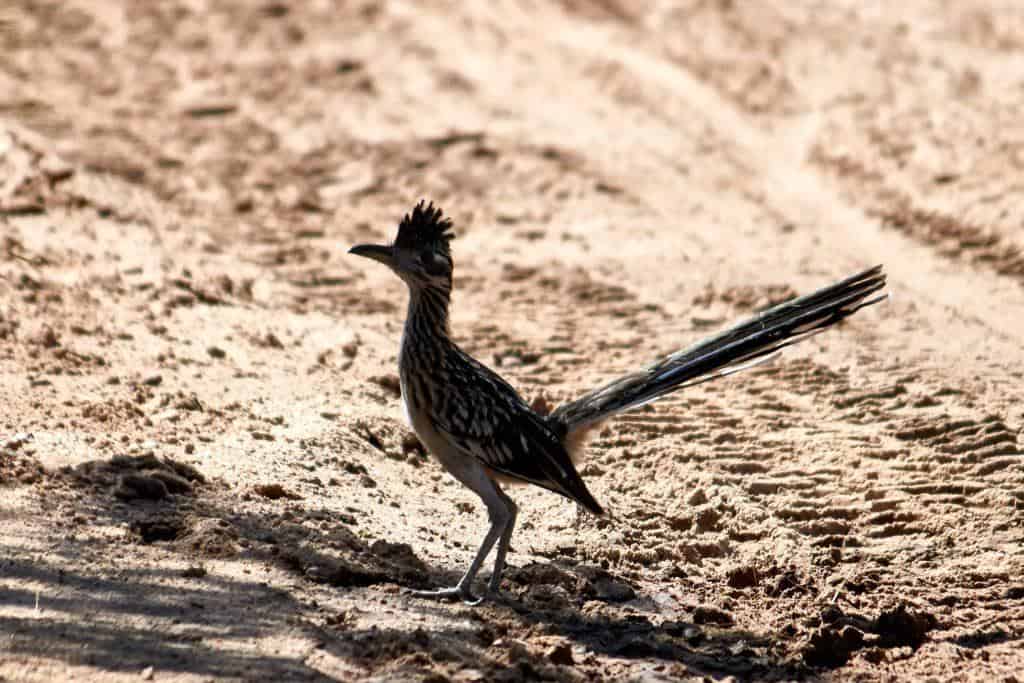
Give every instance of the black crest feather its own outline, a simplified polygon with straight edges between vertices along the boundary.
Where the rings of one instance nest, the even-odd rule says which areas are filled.
[[[453,237],[451,220],[443,215],[442,209],[434,207],[433,203],[427,203],[422,199],[413,209],[411,213],[406,214],[400,223],[395,241],[395,245],[401,248],[417,249],[430,246],[446,248]]]

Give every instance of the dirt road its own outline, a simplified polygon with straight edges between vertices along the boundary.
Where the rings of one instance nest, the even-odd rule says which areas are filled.
[[[545,2],[68,2],[7,2],[0,22],[0,680],[459,680],[908,679],[1010,681],[1024,669],[1024,413],[1020,402],[1024,363],[1024,9],[1011,2],[624,2],[612,0]],[[406,294],[393,275],[344,253],[355,242],[389,239],[400,216],[424,196],[442,205],[456,222],[454,336],[528,395],[555,404],[768,305],[877,263],[885,263],[895,297],[761,369],[697,388],[619,420],[594,439],[581,471],[613,520],[592,520],[549,492],[513,489],[522,511],[501,601],[475,608],[421,601],[402,592],[456,580],[487,528],[479,503],[423,453],[401,418],[395,365]]]

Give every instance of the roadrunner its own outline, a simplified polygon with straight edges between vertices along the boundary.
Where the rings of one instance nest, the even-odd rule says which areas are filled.
[[[496,542],[498,547],[487,592],[498,590],[518,509],[498,483],[514,481],[532,483],[564,496],[597,516],[605,513],[574,468],[587,432],[610,417],[634,409],[687,386],[722,377],[763,362],[783,349],[826,329],[864,307],[885,299],[885,276],[880,265],[810,294],[778,305],[711,338],[671,354],[555,409],[549,416],[536,413],[505,380],[460,349],[451,339],[448,314],[454,268],[450,248],[452,222],[437,208],[421,201],[400,223],[395,241],[389,245],[356,245],[348,252],[378,261],[392,269],[409,287],[409,303],[399,354],[399,376],[406,417],[423,444],[454,477],[478,495],[486,506],[491,526],[468,569],[454,587],[413,593],[426,597],[454,597],[475,605],[472,582]]]

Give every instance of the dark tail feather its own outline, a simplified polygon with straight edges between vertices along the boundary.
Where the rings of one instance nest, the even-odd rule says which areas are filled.
[[[556,409],[549,418],[563,434],[570,434],[613,415],[641,406],[679,389],[740,371],[766,361],[783,349],[818,333],[865,307],[886,299],[887,293],[872,297],[886,286],[886,277],[880,265],[807,295],[780,304],[717,335],[688,348],[669,355],[639,371],[622,377]]]

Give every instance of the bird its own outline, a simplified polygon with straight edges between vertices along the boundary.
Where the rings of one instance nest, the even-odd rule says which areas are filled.
[[[865,307],[886,299],[886,276],[880,264],[802,297],[787,300],[700,342],[664,356],[634,372],[626,374],[544,414],[535,411],[507,381],[460,348],[451,336],[449,316],[454,267],[451,250],[454,223],[438,208],[422,199],[401,219],[391,244],[357,244],[348,253],[386,264],[408,287],[408,306],[398,353],[399,381],[406,419],[422,444],[454,478],[474,492],[485,505],[490,525],[469,567],[453,587],[411,591],[416,597],[458,599],[471,605],[498,593],[519,508],[501,487],[510,483],[530,483],[566,497],[594,516],[606,514],[575,468],[589,433],[613,417],[645,405],[681,389],[732,374],[774,358],[782,350],[832,326]],[[498,544],[490,577],[482,597],[475,595],[472,585],[494,545]]]

